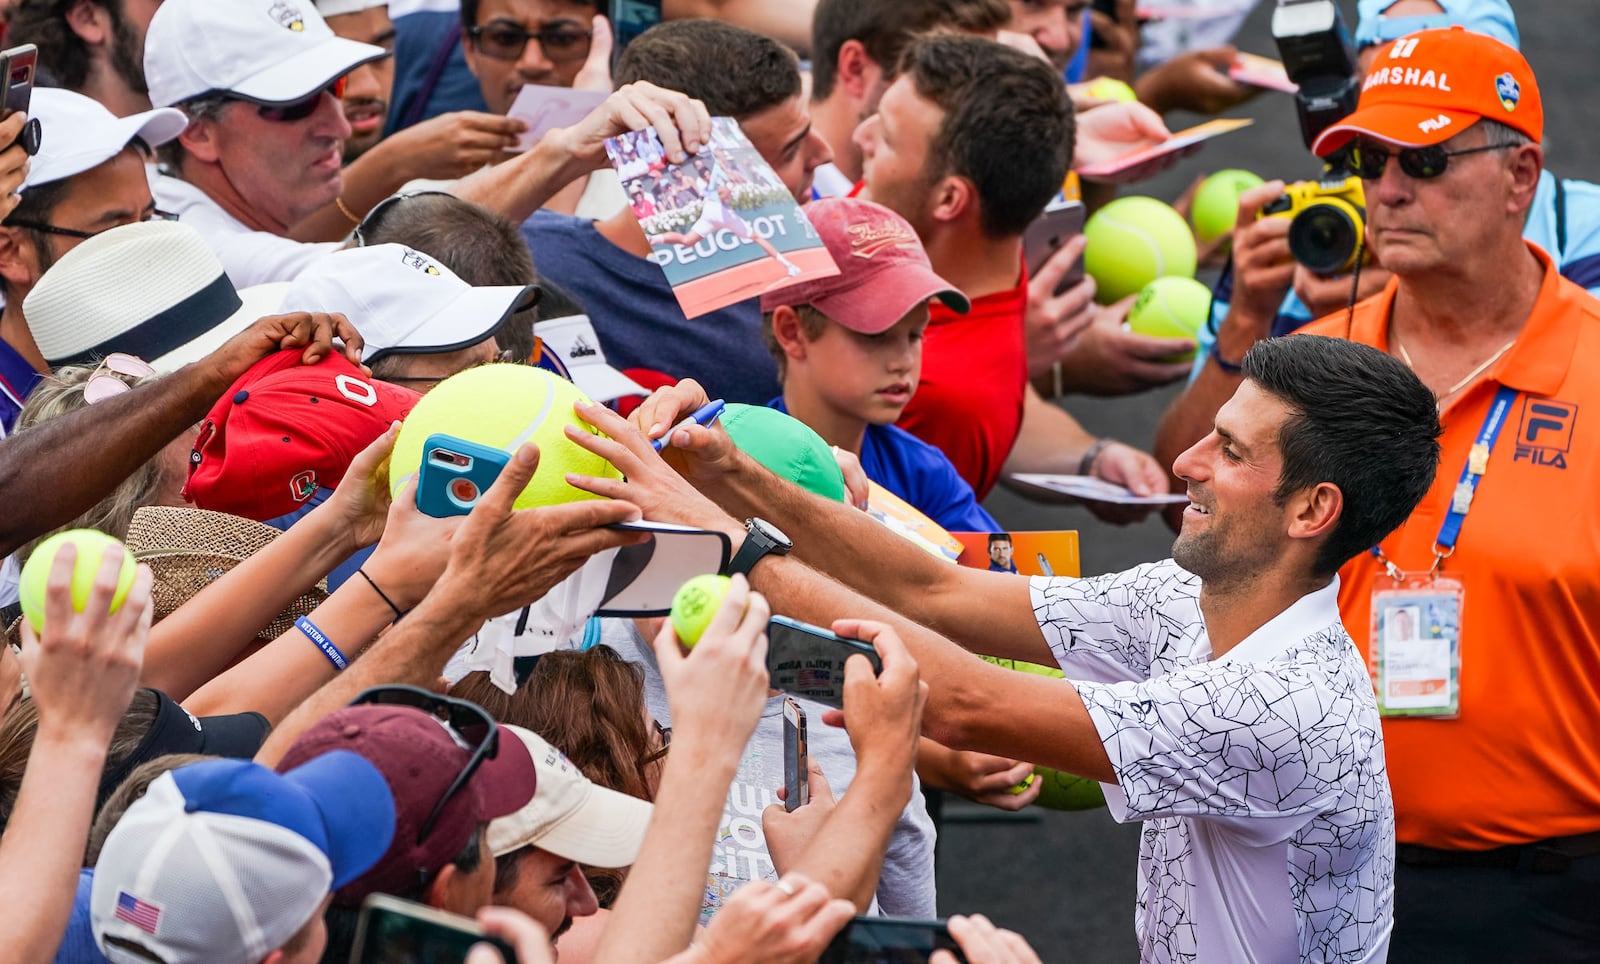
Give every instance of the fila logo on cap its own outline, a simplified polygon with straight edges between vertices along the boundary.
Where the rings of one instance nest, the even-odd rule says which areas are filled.
[[[286,29],[295,32],[304,32],[304,15],[298,7],[283,0],[275,0],[268,12],[270,16]]]
[[[877,226],[864,223],[847,225],[847,231],[850,236],[851,255],[870,260],[883,250],[893,247],[900,247],[918,243],[916,235],[899,223],[891,221]]]
[[[1495,89],[1501,104],[1508,112],[1513,111],[1517,106],[1520,99],[1520,85],[1512,74],[1508,71],[1495,78]]]
[[[440,276],[440,269],[423,255],[411,249],[405,248],[402,255],[402,262],[408,266],[434,276]]]
[[[1440,114],[1433,118],[1422,121],[1418,125],[1421,132],[1426,133],[1434,132],[1448,127],[1452,122],[1451,118],[1444,114]]]

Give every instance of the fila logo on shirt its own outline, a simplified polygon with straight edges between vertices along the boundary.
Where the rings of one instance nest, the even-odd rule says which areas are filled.
[[[1514,462],[1527,462],[1536,466],[1565,470],[1567,466],[1566,454],[1570,451],[1578,408],[1575,404],[1552,399],[1530,399],[1525,400],[1521,421],[1519,425]]]

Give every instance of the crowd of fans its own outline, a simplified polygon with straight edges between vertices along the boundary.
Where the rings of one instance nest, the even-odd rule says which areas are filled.
[[[1544,170],[1541,88],[1503,0],[1360,0],[1360,102],[1311,146],[1348,165],[1365,189],[1365,237],[1350,273],[1319,274],[1294,260],[1288,218],[1258,217],[1287,187],[1278,180],[1242,193],[1206,324],[1195,341],[1131,332],[1129,301],[1100,304],[1093,276],[1063,284],[1090,241],[1075,237],[1029,271],[1023,235],[1065,190],[1094,208],[1177,161],[1175,154],[1096,180],[1074,170],[1163,142],[1170,110],[1221,113],[1258,92],[1227,73],[1245,3],[1190,30],[1142,21],[1134,3],[1078,0],[664,0],[663,21],[623,44],[593,0],[9,0],[4,45],[38,47],[29,105],[0,124],[0,593],[7,643],[0,652],[0,961],[321,962],[419,960],[365,917],[385,905],[468,918],[523,962],[814,962],[860,916],[934,920],[938,792],[1013,811],[1040,798],[1039,766],[1099,782],[1112,817],[1145,822],[1127,944],[1145,961],[1594,960],[1600,949],[1600,520],[1587,360],[1600,351],[1600,187]],[[1086,475],[1144,497],[1179,492],[1172,558],[1086,579],[1016,573],[951,565],[862,512],[876,485],[952,532],[1000,532],[982,501],[1010,475]],[[563,438],[616,471],[571,472],[548,450],[521,443],[470,511],[440,519],[418,509],[417,480],[390,469],[403,422],[441,382],[487,365],[537,366],[583,389]],[[710,531],[726,541],[731,587],[696,645],[684,645],[665,613],[577,614],[578,629],[491,667],[484,652],[531,639],[530,615],[642,541],[639,520]],[[792,197],[839,270],[688,318],[652,248],[713,234],[734,185]],[[805,803],[784,789],[785,694],[769,687],[768,626],[774,614],[821,625],[878,653],[846,664],[842,710],[811,703]],[[1060,403],[1181,383],[1147,450],[1087,431]],[[528,84],[593,91],[599,107],[527,145],[511,105]],[[972,964],[1060,959],[978,914],[941,924]],[[85,527],[124,541],[78,577],[80,542],[21,575],[49,535]],[[523,507],[524,487],[562,475],[579,499]],[[767,169],[721,149],[735,125]],[[640,227],[705,202],[679,232]],[[1096,78],[1124,80],[1136,100],[1104,100]],[[1090,503],[1113,523],[1151,511]],[[500,960],[486,942],[457,960]]]

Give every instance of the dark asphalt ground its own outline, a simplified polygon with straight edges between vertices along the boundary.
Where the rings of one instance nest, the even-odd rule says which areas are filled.
[[[1046,962],[1117,962],[1138,960],[1133,928],[1138,827],[1116,825],[1104,811],[1063,813],[1033,809],[1016,817],[960,802],[947,806],[940,839],[938,884],[940,914],[981,912],[1027,937]],[[1600,3],[1595,0],[1513,0],[1521,34],[1521,46],[1539,79],[1546,115],[1547,166],[1560,175],[1600,181],[1600,118],[1586,74],[1594,64],[1600,32]],[[1219,138],[1157,179],[1123,190],[1173,201],[1197,175],[1222,168],[1244,167],[1267,177],[1302,178],[1314,176],[1319,168],[1302,146],[1290,96],[1268,92],[1228,114],[1256,120],[1250,130]],[[1173,534],[1158,518],[1123,528],[1101,524],[1080,507],[1040,506],[998,489],[985,504],[1003,526],[1012,530],[1080,529],[1084,574],[1099,574],[1167,556]],[[1149,448],[1158,417],[1179,390],[1175,387],[1120,399],[1068,398],[1067,407],[1088,429]],[[1269,29],[1273,0],[1262,0],[1236,38],[1238,49],[1276,57]],[[1175,131],[1202,119],[1176,113],[1166,119]],[[1354,0],[1340,0],[1348,23],[1354,26]]]

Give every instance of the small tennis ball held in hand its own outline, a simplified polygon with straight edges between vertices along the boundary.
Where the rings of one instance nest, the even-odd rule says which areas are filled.
[[[93,529],[76,529],[62,532],[45,540],[32,552],[22,570],[19,589],[22,611],[37,634],[44,632],[46,601],[50,573],[57,553],[64,545],[72,544],[76,549],[71,588],[73,609],[83,611],[106,553],[123,552],[123,560],[109,611],[115,613],[121,606],[133,584],[137,568],[132,555],[126,552],[122,543],[113,537]]]
[[[670,616],[673,628],[680,641],[687,647],[691,647],[698,642],[731,588],[732,578],[722,575],[706,574],[691,578],[681,586],[673,599]]]

